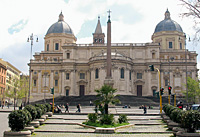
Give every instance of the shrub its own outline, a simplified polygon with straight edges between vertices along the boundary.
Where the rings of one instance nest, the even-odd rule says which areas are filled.
[[[36,118],[38,119],[41,118],[42,114],[42,111],[40,107],[35,107],[37,112]]]
[[[27,127],[30,123],[32,119],[32,117],[30,113],[27,109],[22,110],[26,113],[26,125]]]
[[[49,112],[51,111],[51,105],[47,103],[45,105],[48,113]]]
[[[24,129],[26,122],[26,114],[25,112],[21,110],[16,110],[18,111],[13,111],[9,114],[8,119],[9,117],[9,121],[8,124],[9,122],[9,127],[10,127],[12,131],[20,131]]]
[[[46,110],[46,105],[42,104],[35,104],[35,107],[39,107],[42,111],[42,114],[46,113],[47,109]]]
[[[181,110],[177,115],[176,119],[177,123],[181,123],[182,116],[186,111]]]
[[[187,128],[188,132],[195,132],[197,128],[198,129],[200,126],[200,112],[191,110],[189,110],[182,114],[181,121],[181,125],[183,128]]]
[[[112,114],[104,114],[103,116],[102,114],[99,121],[101,125],[102,124],[103,126],[103,124],[112,125],[114,124],[114,115]]]
[[[94,113],[90,113],[92,114],[88,114],[88,121],[91,122],[96,123],[96,122],[98,118],[98,114]]]
[[[170,106],[166,108],[166,115],[169,116],[170,116],[171,113],[176,107],[170,105]]]
[[[166,104],[163,106],[163,110],[166,114],[166,110],[170,105],[169,104]]]
[[[26,105],[24,109],[28,110],[30,113],[32,117],[32,121],[33,120],[36,118],[37,112],[35,107],[31,105],[27,105],[27,107]]]
[[[175,109],[171,111],[170,117],[171,121],[172,119],[173,121],[178,123],[178,122],[181,118],[180,116],[180,119],[177,119],[177,115],[180,113],[181,113],[182,110],[178,108],[175,108]]]
[[[124,114],[120,114],[118,120],[118,121],[120,124],[123,123],[128,123],[128,120],[126,115]]]

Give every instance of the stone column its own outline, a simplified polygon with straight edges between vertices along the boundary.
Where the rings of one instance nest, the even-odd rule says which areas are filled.
[[[53,82],[54,82],[53,79],[54,81],[53,75],[53,71],[51,71],[50,76],[50,88],[54,87]]]
[[[65,82],[64,84],[65,78],[65,71],[63,71],[65,70],[61,71],[61,76],[62,74],[61,79],[61,95],[65,96],[64,92],[65,92],[64,88],[65,86]]]
[[[41,91],[42,87],[42,71],[38,71],[38,91]]]

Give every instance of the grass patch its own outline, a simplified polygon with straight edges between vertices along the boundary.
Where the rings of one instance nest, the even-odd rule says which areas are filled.
[[[83,124],[96,127],[110,128],[117,127],[127,125],[129,125],[129,123],[120,123],[122,124],[118,123],[115,123],[111,125],[109,125],[103,124],[103,125],[98,122],[94,123],[89,121],[87,122],[83,122]]]

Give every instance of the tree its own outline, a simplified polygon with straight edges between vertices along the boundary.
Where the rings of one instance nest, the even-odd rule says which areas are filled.
[[[20,80],[20,90],[18,94],[18,98],[24,98],[25,96],[25,103],[26,103],[29,90],[29,76],[25,76],[23,74]]]
[[[28,80],[27,81],[26,77],[22,77],[22,79],[20,80],[16,78],[15,77],[13,81],[14,81],[13,87],[10,88],[10,90],[7,90],[6,95],[7,97],[15,99],[14,100],[14,111],[15,109],[16,101],[17,99],[21,99],[27,96],[28,91],[29,87]]]
[[[8,92],[8,89],[5,95],[10,98],[13,98],[14,100],[14,111],[15,109],[16,102],[17,96],[17,92],[19,91],[20,81],[16,78],[12,81],[14,81],[13,88],[12,86]]]
[[[187,10],[188,11],[180,14],[184,17],[190,17],[192,18],[194,23],[195,23],[194,26],[194,28],[196,32],[193,40],[196,41],[194,40],[199,41],[200,39],[199,33],[200,31],[200,27],[199,29],[198,24],[200,24],[200,1],[198,0],[178,0],[181,1],[182,4],[180,5],[183,5]]]
[[[114,104],[112,105],[119,103],[120,103],[119,99],[114,98],[118,95],[114,95],[115,92],[116,94],[117,90],[108,85],[105,85],[100,88],[102,89],[96,90],[94,91],[97,92],[97,98],[99,98],[95,101],[96,105],[98,105],[102,104],[103,105],[103,109],[105,114],[108,114],[108,105],[110,104]]]
[[[200,82],[195,80],[196,79],[192,79],[191,77],[188,77],[187,80],[187,84],[188,98],[188,102],[194,103],[192,102],[197,102],[198,99],[200,99],[200,87],[199,86]],[[182,92],[185,96],[186,97],[187,96],[187,92],[186,91],[182,91]],[[185,85],[186,87],[186,84]]]

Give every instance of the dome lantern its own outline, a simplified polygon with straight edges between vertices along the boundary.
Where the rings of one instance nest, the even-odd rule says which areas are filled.
[[[47,35],[53,33],[62,33],[69,34],[74,36],[74,34],[72,30],[68,24],[64,21],[64,17],[62,13],[62,11],[59,15],[59,17],[58,22],[57,22],[52,25],[51,25],[46,34]]]
[[[183,32],[183,31],[181,27],[178,23],[171,19],[170,14],[170,13],[167,8],[167,11],[165,13],[165,19],[158,23],[156,26],[154,33],[160,32],[163,31],[174,31]]]

